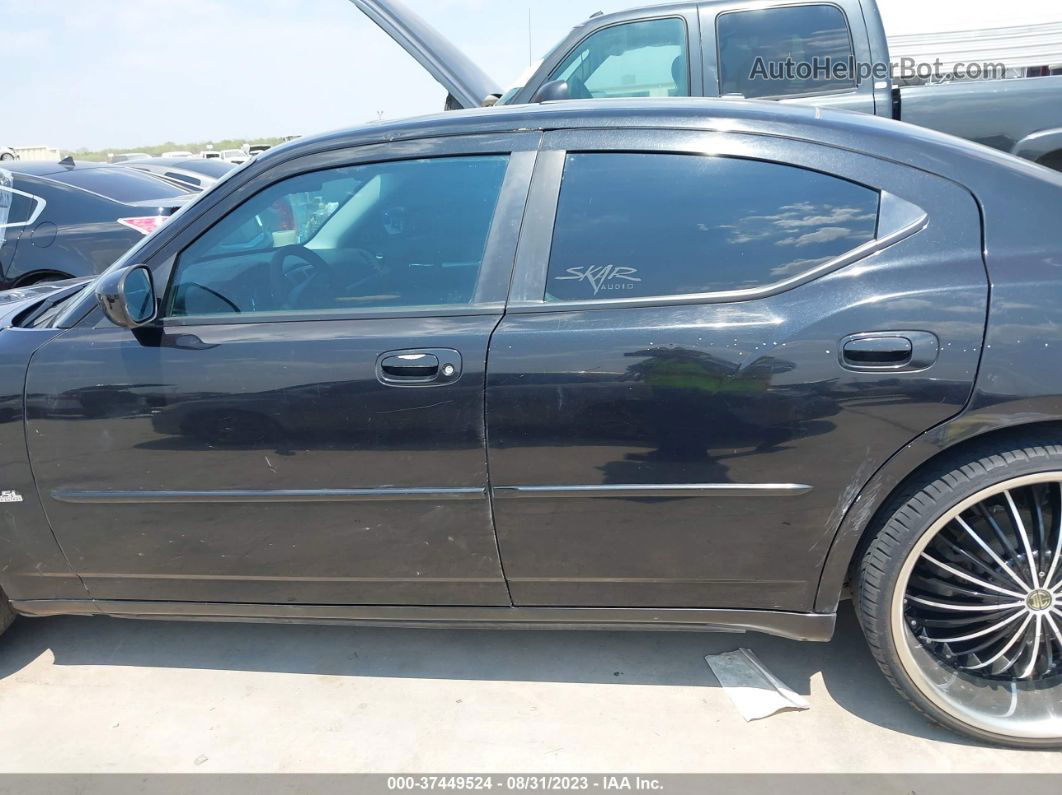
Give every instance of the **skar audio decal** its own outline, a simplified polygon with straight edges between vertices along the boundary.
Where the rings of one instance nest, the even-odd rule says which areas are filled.
[[[0,493],[0,503],[19,502],[23,502],[23,497],[19,492],[12,490],[2,490]]]
[[[609,265],[602,266],[580,266],[565,269],[568,275],[555,277],[556,280],[575,280],[588,283],[592,287],[594,296],[602,291],[625,290],[634,290],[634,284],[642,281],[640,277],[636,276],[638,269],[633,267]]]

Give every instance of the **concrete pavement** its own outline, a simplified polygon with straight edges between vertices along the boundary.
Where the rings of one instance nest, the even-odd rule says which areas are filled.
[[[867,652],[850,608],[844,607],[836,639],[828,644],[800,643],[756,635],[647,632],[427,630],[316,626],[127,621],[103,618],[19,619],[0,642],[0,772],[835,772],[1062,772],[1062,753],[1010,751],[981,747],[927,724],[891,690]],[[715,681],[702,656],[743,646],[751,647],[768,667],[811,703],[811,708],[745,724]]]

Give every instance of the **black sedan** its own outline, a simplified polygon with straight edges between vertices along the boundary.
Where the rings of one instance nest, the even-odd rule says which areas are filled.
[[[55,162],[17,161],[0,165],[0,289],[98,274],[162,223],[188,199],[194,189],[177,185],[135,170],[100,163],[67,161]]]
[[[985,741],[1038,748],[1062,744],[1062,371],[1059,362],[1062,176],[971,143],[871,117],[740,101],[596,101],[456,113],[302,139],[266,152],[206,193],[91,284],[22,296],[1,311],[0,370],[3,525],[0,577],[9,616],[67,614],[404,624],[601,626],[756,631],[821,642],[831,637],[840,598],[849,588],[874,656],[904,696],[933,720]]]
[[[152,157],[122,162],[122,167],[133,169],[150,174],[180,187],[197,192],[207,189],[238,166],[233,163],[219,159],[212,159],[188,157]]]

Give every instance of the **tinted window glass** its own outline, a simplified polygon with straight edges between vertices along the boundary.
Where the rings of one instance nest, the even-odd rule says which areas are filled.
[[[771,284],[803,273],[875,238],[879,193],[853,183],[796,167],[761,161],[691,155],[602,153],[568,155],[560,194],[547,279],[546,300],[566,301],[673,295],[746,289]]]
[[[685,25],[681,19],[666,18],[618,25],[604,29],[588,37],[555,69],[550,78],[567,80],[572,98],[689,96],[688,60]]]
[[[806,5],[722,14],[718,19],[719,58],[722,94],[741,94],[748,98],[802,95],[855,88],[849,60],[854,57],[848,24],[842,10],[832,5]],[[841,76],[832,71],[835,64],[845,65],[849,72]]]
[[[186,195],[189,191],[134,169],[125,167],[106,166],[101,168],[75,169],[48,177],[56,181],[96,193],[118,202],[132,202],[171,198]]]
[[[365,308],[458,305],[471,303],[508,158],[504,156],[442,158],[361,165],[302,174],[267,188],[227,215],[180,255],[169,297],[170,315],[192,315],[283,311],[356,310]]]

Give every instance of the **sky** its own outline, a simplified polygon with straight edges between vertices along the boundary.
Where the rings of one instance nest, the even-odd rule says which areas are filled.
[[[66,149],[133,148],[140,145],[310,133],[359,124],[379,118],[397,118],[442,110],[446,91],[347,0],[0,0],[0,73],[3,77],[0,141],[6,145],[48,145]],[[597,10],[612,11],[636,4],[630,0],[537,0],[532,4],[502,0],[407,0],[406,4],[438,28],[501,84],[508,86],[528,65],[528,10],[531,5],[531,49],[537,60],[575,25]]]
[[[46,145],[67,149],[128,149],[147,145],[310,133],[360,124],[378,118],[397,118],[442,110],[446,91],[347,0],[0,0],[0,73],[3,77],[0,143],[7,145]],[[502,85],[507,86],[529,65],[529,9],[530,13],[530,52],[536,60],[593,11],[616,11],[651,0],[408,0],[406,4],[445,34]],[[974,26],[980,11],[987,25],[1011,19],[1016,12],[992,0],[882,0],[888,25],[906,33],[927,22],[940,30]],[[1025,0],[1022,10],[1057,7],[1059,0]]]

